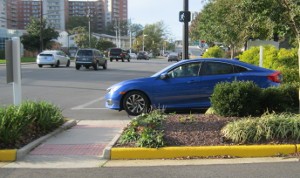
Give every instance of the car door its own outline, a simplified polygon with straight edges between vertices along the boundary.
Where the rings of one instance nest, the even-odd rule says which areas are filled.
[[[213,92],[215,85],[220,82],[232,82],[232,81],[237,79],[239,75],[239,74],[235,72],[234,67],[232,64],[222,62],[212,61],[207,61],[205,62],[204,62],[200,72],[201,80],[199,89],[201,101],[201,105],[206,107],[210,106],[210,98]]]
[[[169,76],[163,79],[159,77],[155,83],[154,90],[154,103],[158,104],[161,108],[191,108],[199,106],[200,95],[198,86],[201,81],[199,75],[200,67],[202,62],[195,62],[181,65],[167,72],[166,76]]]

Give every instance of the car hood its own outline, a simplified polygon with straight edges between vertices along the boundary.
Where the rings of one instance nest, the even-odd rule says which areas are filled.
[[[137,89],[142,86],[150,84],[151,86],[152,81],[155,80],[156,77],[146,77],[144,78],[140,78],[128,80],[123,81],[115,84],[110,87],[109,88],[109,89],[113,88],[117,88],[124,87],[128,89],[133,89],[131,88]],[[138,85],[135,84],[139,83],[138,84]]]

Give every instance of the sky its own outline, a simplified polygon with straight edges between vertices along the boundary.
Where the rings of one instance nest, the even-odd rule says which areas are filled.
[[[182,11],[183,9],[184,0],[128,0],[128,18],[132,20],[130,22],[140,24],[144,26],[147,24],[152,24],[161,21],[163,21],[167,28],[170,33],[171,33],[174,40],[182,40],[183,27],[183,23],[179,21],[179,11]],[[203,7],[203,3],[202,0],[189,0],[189,11],[194,12],[200,12]]]

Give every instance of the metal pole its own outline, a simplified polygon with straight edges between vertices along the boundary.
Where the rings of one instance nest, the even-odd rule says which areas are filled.
[[[142,40],[143,38],[143,52],[144,50],[144,33],[143,36]]]
[[[263,46],[260,46],[260,53],[259,66],[262,67],[263,65]]]
[[[41,0],[40,3],[40,52],[44,51],[43,50],[43,34],[42,36],[43,32],[43,0]]]
[[[22,100],[21,89],[21,71],[20,54],[20,38],[18,37],[13,37],[12,40],[12,45],[13,55],[12,53],[13,61],[13,81],[14,79],[13,85],[14,101],[14,105],[18,105],[21,104]]]
[[[190,22],[186,21],[185,20],[183,27],[183,50],[182,59],[186,59],[190,58],[188,56],[188,37],[189,39],[188,34],[189,29],[188,27],[188,23]],[[189,9],[188,4],[189,4],[188,0],[184,0],[183,5],[183,9],[184,11],[188,11]]]

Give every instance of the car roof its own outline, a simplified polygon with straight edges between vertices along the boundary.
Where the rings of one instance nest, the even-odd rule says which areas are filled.
[[[57,54],[55,53],[60,52],[60,50],[44,50],[46,51],[43,51],[39,54]]]

